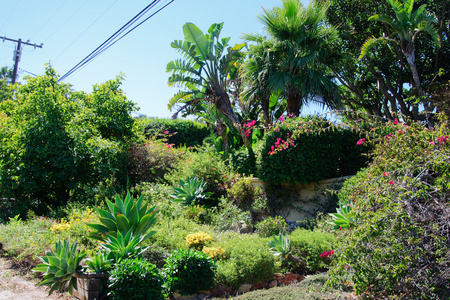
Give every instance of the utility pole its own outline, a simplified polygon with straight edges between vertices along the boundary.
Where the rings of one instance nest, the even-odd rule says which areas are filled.
[[[37,46],[38,48],[42,48],[44,44],[37,45],[36,43],[34,44],[29,43],[29,39],[26,43],[20,39],[16,40],[5,37],[0,37],[3,41],[3,42],[6,40],[11,41],[17,43],[17,47],[14,51],[13,59],[15,62],[13,73],[12,84],[14,84],[16,80],[18,67],[18,64],[20,60],[22,49],[22,45],[24,45],[33,46],[36,50]]]

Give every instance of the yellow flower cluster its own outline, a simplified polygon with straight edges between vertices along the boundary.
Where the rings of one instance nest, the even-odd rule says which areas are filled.
[[[84,227],[88,227],[85,224],[90,222],[96,218],[96,215],[93,209],[90,208],[82,212],[78,210],[73,210],[69,216],[68,217],[69,221],[67,221],[63,219],[59,222],[56,221],[51,228],[51,231],[56,232],[62,232],[70,230],[70,229],[73,225],[77,225],[79,224]]]
[[[202,252],[206,254],[212,258],[213,260],[217,260],[226,258],[226,250],[219,246],[217,247],[203,247]]]
[[[199,233],[189,234],[186,238],[186,244],[188,248],[194,248],[200,252],[205,245],[205,244],[209,243],[212,239],[211,235],[208,234],[203,232],[197,232]]]
[[[51,231],[56,232],[63,232],[69,229],[70,229],[71,226],[73,222],[72,221],[68,222],[64,220],[60,220],[62,221],[59,223],[56,221],[51,228]]]

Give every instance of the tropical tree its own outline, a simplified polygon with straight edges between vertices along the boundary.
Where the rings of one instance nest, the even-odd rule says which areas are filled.
[[[394,10],[384,2],[365,0],[331,0],[331,5],[327,13],[327,21],[338,29],[340,38],[337,43],[333,45],[333,59],[328,66],[339,81],[341,90],[342,101],[346,108],[357,111],[361,111],[385,120],[392,120],[403,117],[410,120],[424,120],[425,116],[419,113],[418,105],[416,98],[418,90],[414,85],[409,66],[403,53],[395,43],[380,43],[375,47],[362,59],[358,59],[361,53],[361,47],[367,41],[368,37],[392,36],[392,31],[388,25],[380,22],[369,21],[368,17],[376,12],[396,18]],[[450,7],[447,0],[415,0],[415,7],[427,4],[427,9],[437,17],[438,21],[437,27],[441,42],[441,47],[437,48],[429,35],[425,34],[415,40],[415,48],[420,50],[415,59],[425,97],[430,96],[437,102],[441,102],[442,97],[434,95],[435,88],[438,89],[450,79],[450,73],[444,70],[450,70],[450,54],[448,50],[450,45]]]
[[[229,38],[219,38],[221,31],[223,27],[223,23],[215,23],[210,26],[207,34],[204,34],[197,26],[192,23],[186,23],[183,27],[183,31],[185,40],[176,40],[170,45],[183,55],[184,59],[177,59],[168,63],[167,68],[167,72],[171,74],[168,81],[169,86],[176,86],[185,88],[173,96],[169,103],[169,109],[173,108],[175,104],[184,103],[184,108],[200,101],[206,101],[213,104],[216,109],[228,119],[231,124],[235,126],[247,147],[252,147],[246,136],[238,118],[234,111],[230,100],[229,91],[231,83],[227,78],[232,69],[236,68],[235,62],[245,56],[241,51],[245,44],[239,44],[232,47],[228,47]]]
[[[418,71],[416,65],[415,44],[417,38],[420,33],[428,33],[437,47],[440,47],[440,40],[437,28],[433,24],[438,21],[434,15],[426,11],[426,5],[421,5],[418,9],[413,12],[414,0],[406,0],[403,4],[396,0],[386,0],[395,12],[395,18],[384,14],[377,14],[370,17],[368,21],[374,21],[381,22],[389,26],[393,32],[393,36],[370,37],[361,48],[361,53],[360,58],[364,57],[370,50],[381,43],[393,43],[400,48],[406,59],[411,71],[414,85],[418,88],[420,97],[423,93]],[[424,99],[422,102],[426,112],[429,112],[428,101]]]
[[[339,107],[338,87],[328,74],[324,63],[327,57],[327,49],[337,38],[337,32],[334,27],[325,25],[324,21],[329,4],[325,3],[313,2],[305,9],[299,0],[283,0],[283,5],[269,10],[265,10],[263,15],[259,16],[260,21],[264,24],[266,30],[273,41],[271,46],[265,48],[266,53],[261,53],[265,56],[270,55],[274,56],[275,65],[264,65],[268,74],[266,86],[272,90],[283,91],[287,100],[287,113],[298,117],[302,105],[310,100],[317,101],[330,107]],[[244,35],[248,41],[261,42],[261,37],[257,35]]]
[[[0,80],[6,79],[7,81],[11,81],[13,76],[13,70],[5,66],[0,68]]]

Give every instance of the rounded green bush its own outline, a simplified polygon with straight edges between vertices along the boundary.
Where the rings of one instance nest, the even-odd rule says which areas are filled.
[[[199,291],[208,290],[213,286],[215,275],[216,266],[213,260],[207,255],[201,252],[190,249],[181,249],[173,252],[166,261],[164,269],[168,288],[170,292],[178,292],[182,295],[188,295],[193,294]]]
[[[276,235],[280,235],[278,234],[287,232],[288,226],[285,220],[280,216],[276,216],[274,217],[269,217],[261,222],[255,225],[257,233],[263,237],[268,237]]]
[[[155,265],[140,259],[126,259],[116,264],[110,274],[108,281],[108,287],[109,291],[108,296],[115,300],[128,299],[137,299],[162,300],[164,299],[163,288],[163,279]]]

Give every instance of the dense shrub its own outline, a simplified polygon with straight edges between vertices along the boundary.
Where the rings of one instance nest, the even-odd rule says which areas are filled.
[[[246,210],[250,208],[254,201],[255,195],[255,190],[251,183],[250,178],[246,178],[239,176],[229,185],[231,186],[227,190],[227,194],[229,199],[236,205],[240,208]]]
[[[186,180],[186,178],[196,176],[206,182],[206,192],[211,192],[212,194],[208,199],[206,205],[210,207],[212,206],[216,206],[220,197],[226,195],[226,187],[228,183],[228,178],[230,173],[230,169],[226,165],[219,155],[212,149],[207,147],[206,147],[198,148],[197,151],[191,151],[186,154],[185,158],[177,163],[174,170],[165,177],[173,186],[178,186],[180,180]]]
[[[144,182],[151,182],[166,183],[164,178],[165,174],[173,170],[177,161],[183,158],[184,151],[181,149],[175,149],[170,145],[161,140],[149,139],[144,145],[132,144],[128,150],[128,162],[127,166],[128,174],[132,185]]]
[[[243,222],[248,226],[251,222],[251,215],[249,211],[244,211],[235,205],[230,201],[224,197],[220,199],[218,206],[214,208],[211,220],[211,225],[222,231],[230,230],[234,228],[238,225]]]
[[[124,174],[125,162],[125,142],[134,138],[131,129],[133,121],[131,113],[135,108],[134,104],[127,100],[120,88],[120,78],[95,87],[92,94],[79,93],[71,90],[70,85],[58,82],[58,76],[54,70],[47,68],[45,75],[34,78],[28,78],[26,84],[14,86],[14,100],[1,101],[0,126],[0,190],[1,198],[6,198],[13,202],[17,201],[38,213],[46,213],[50,209],[55,209],[66,204],[76,191],[80,191],[82,186],[98,184],[120,173]]]
[[[170,250],[183,249],[187,249],[186,241],[186,237],[190,234],[197,232],[204,232],[211,235],[214,239],[214,229],[210,226],[205,225],[201,225],[190,220],[187,220],[181,216],[175,219],[166,218],[162,219],[158,218],[158,222],[154,228],[157,233],[152,236],[148,239],[149,240],[144,242],[145,245],[153,245],[162,247]]]
[[[367,159],[363,154],[367,152],[367,146],[359,146],[355,144],[360,138],[360,134],[342,127],[338,127],[332,123],[321,119],[312,118],[308,120],[296,119],[287,119],[265,135],[261,156],[261,163],[259,168],[258,175],[263,181],[273,184],[294,184],[298,183],[306,184],[329,178],[355,174],[358,170],[366,165]]]
[[[189,250],[182,249],[172,252],[167,260],[164,268],[168,289],[172,292],[176,291],[183,295],[189,295],[200,291],[209,290],[212,286],[214,282],[216,266],[213,260],[207,254],[190,249]]]
[[[109,296],[113,299],[117,300],[126,299],[142,299],[161,300],[165,299],[164,297],[162,285],[163,285],[163,279],[158,270],[153,264],[140,259],[126,259],[116,264],[111,271],[108,281]]]
[[[144,128],[145,135],[147,138],[156,137],[165,132],[170,135],[166,141],[170,144],[174,144],[175,147],[183,146],[190,147],[198,146],[202,145],[203,140],[210,135],[210,131],[205,124],[196,121],[175,119],[176,120],[168,119],[141,119],[139,121]]]
[[[216,244],[226,250],[228,259],[218,261],[217,277],[216,284],[230,286],[236,289],[242,284],[246,283],[250,284],[271,279],[276,269],[274,256],[269,251],[267,244],[268,240],[260,238],[256,235],[246,235],[228,232],[219,237]]]
[[[307,230],[298,228],[289,235],[293,249],[292,254],[296,257],[305,261],[306,263],[306,271],[310,273],[314,273],[322,270],[330,264],[332,257],[321,257],[322,253],[333,250],[336,244],[336,236],[333,234],[324,232]],[[291,271],[299,271],[299,266],[289,263],[285,267]]]
[[[288,230],[288,226],[285,220],[280,216],[276,216],[274,217],[269,217],[266,219],[255,225],[256,230],[258,234],[264,237],[268,237],[280,234],[280,233],[284,233]]]
[[[347,181],[339,195],[342,201],[351,201],[356,217],[356,228],[352,230],[343,230],[343,245],[338,254],[338,262],[332,272],[334,283],[348,275],[352,278],[357,293],[381,298],[396,297],[404,299],[446,299],[450,293],[450,284],[448,278],[450,267],[450,235],[447,229],[450,221],[449,194],[450,164],[449,165],[450,149],[449,133],[447,128],[427,129],[418,124],[407,125],[396,122],[385,125],[392,132],[385,136],[379,137],[373,156],[373,163],[366,169]]]

